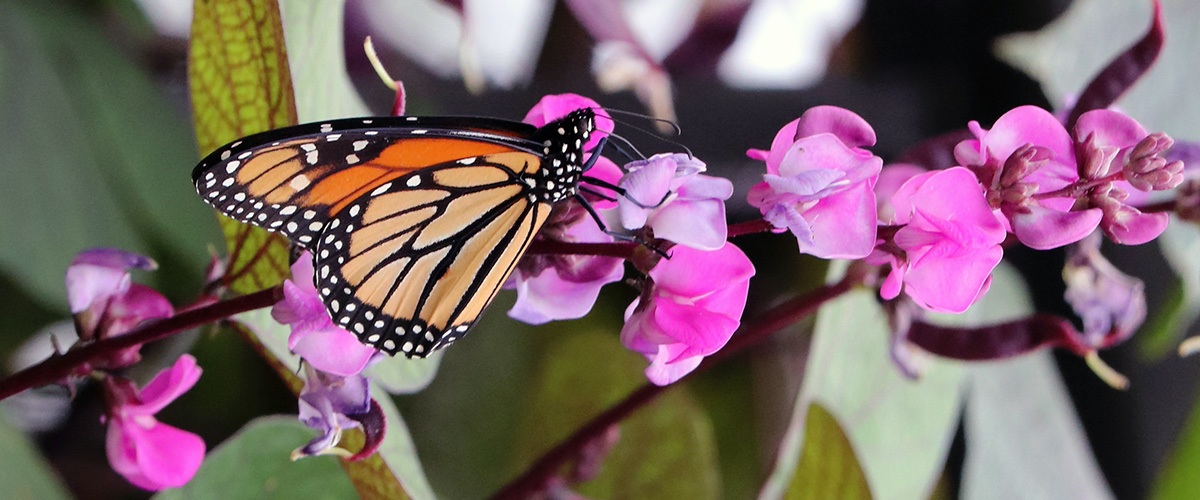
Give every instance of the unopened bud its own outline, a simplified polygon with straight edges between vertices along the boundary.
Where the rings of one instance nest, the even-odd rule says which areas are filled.
[[[1053,152],[1048,149],[1030,144],[1026,144],[1015,150],[1006,160],[1001,173],[1000,186],[1011,186],[1038,169],[1047,161],[1054,157]]]
[[[1174,143],[1173,139],[1166,134],[1161,132],[1157,132],[1149,135],[1140,141],[1130,152],[1130,162],[1135,161],[1145,157],[1156,156],[1164,152],[1171,147]]]

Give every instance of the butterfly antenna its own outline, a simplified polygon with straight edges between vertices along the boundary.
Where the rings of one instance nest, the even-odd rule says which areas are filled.
[[[617,139],[612,144],[613,147],[630,161],[646,159],[646,156],[639,150],[626,138],[617,134],[609,132],[608,136]],[[632,150],[634,154],[632,156],[625,148],[621,146],[622,144]]]
[[[682,135],[682,128],[674,121],[645,114],[625,110],[608,108],[603,108],[603,111],[639,118],[654,122],[665,124],[669,126],[674,131],[674,135]]]
[[[610,117],[614,122],[646,135],[654,138],[658,140],[678,147],[685,151],[690,158],[695,158],[693,152],[685,145],[679,142],[662,136],[656,133],[633,124],[629,122]],[[630,112],[620,112],[630,114],[652,120],[660,121],[672,124],[677,131],[676,134],[678,135],[682,133],[678,125],[668,120],[641,115]],[[628,140],[622,138],[627,144]],[[616,110],[607,110],[611,112]]]

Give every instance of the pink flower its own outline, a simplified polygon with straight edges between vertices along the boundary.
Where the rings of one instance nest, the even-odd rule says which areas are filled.
[[[107,453],[111,466],[133,484],[144,489],[154,491],[184,485],[196,474],[205,454],[205,443],[196,435],[159,422],[153,417],[157,412],[191,388],[198,380],[202,371],[192,356],[185,354],[170,368],[160,373],[140,391],[128,380],[110,376],[106,381],[109,395]]]
[[[954,168],[917,175],[902,185],[891,200],[895,210],[895,223],[905,225],[895,233],[892,243],[901,251],[887,254],[882,249],[871,257],[873,263],[891,262],[892,269],[881,287],[881,296],[886,299],[895,298],[902,290],[919,305],[927,309],[940,312],[961,313],[985,293],[990,283],[990,273],[1004,254],[1000,246],[1007,232],[984,198],[983,191],[973,173],[962,167]]]
[[[883,167],[874,190],[877,201],[878,220],[882,223],[891,223],[895,218],[895,211],[891,201],[893,197],[903,184],[913,177],[927,172],[926,168],[913,164],[898,163],[886,165]]]
[[[983,129],[977,122],[971,121],[968,126],[977,138],[960,142],[955,149],[955,156],[959,163],[974,170],[980,180],[992,194],[993,206],[1000,209],[1011,225],[1013,232],[1022,243],[1034,249],[1056,248],[1079,240],[1091,233],[1100,222],[1101,212],[1095,209],[1073,210],[1076,201],[1072,196],[1034,197],[1039,193],[1051,193],[1080,181],[1071,137],[1057,118],[1047,111],[1035,106],[1021,106],[1007,112],[998,119],[990,130]]]
[[[559,119],[576,110],[584,108],[592,108],[596,114],[596,133],[593,133],[584,146],[584,150],[591,150],[609,133],[613,131],[614,122],[597,102],[589,98],[575,94],[569,93],[565,94],[546,95],[528,112],[523,122],[539,127]]]
[[[333,323],[314,285],[312,256],[305,251],[291,267],[292,277],[283,284],[284,298],[272,308],[271,314],[276,321],[291,327],[288,343],[290,349],[320,370],[342,376],[359,374],[378,350],[359,341],[355,335]]]
[[[626,165],[627,174],[620,180],[619,185],[626,193],[617,202],[622,225],[630,231],[649,226],[655,236],[682,245],[704,250],[720,249],[726,241],[727,231],[724,202],[733,194],[733,184],[726,179],[701,174],[706,168],[704,163],[686,154],[656,154],[649,159],[632,162]]]
[[[1121,173],[1127,182],[1117,182],[1091,189],[1089,201],[1103,212],[1101,227],[1110,240],[1120,244],[1135,245],[1153,240],[1165,230],[1170,216],[1166,213],[1143,213],[1133,207],[1128,195],[1134,189],[1142,191],[1171,189],[1182,182],[1183,162],[1177,161],[1169,163],[1161,156],[1174,142],[1164,134],[1150,134],[1132,118],[1113,110],[1099,109],[1084,113],[1078,120],[1075,129],[1079,142],[1076,147],[1085,174],[1090,178],[1102,178]]]
[[[556,254],[534,255],[528,254],[522,258],[505,288],[517,289],[517,301],[508,313],[510,317],[531,324],[542,324],[550,321],[581,318],[592,308],[603,285],[620,280],[623,275],[623,259],[588,255],[570,255]],[[584,210],[572,200],[555,207],[549,220],[538,233],[536,238],[567,242],[610,243],[614,238],[601,230]]]
[[[786,125],[778,132],[769,151],[752,150],[747,153],[751,158],[765,160],[768,169],[763,182],[753,187],[748,196],[749,203],[759,209],[765,219],[780,231],[787,229],[796,236],[801,252],[824,258],[862,258],[873,250],[876,238],[876,204],[873,189],[883,161],[861,147],[875,144],[875,132],[862,118],[850,111],[832,106],[818,106],[808,110],[798,119]]]
[[[124,334],[148,320],[168,317],[174,314],[174,308],[168,300],[152,288],[132,282],[130,269],[151,270],[157,267],[153,260],[138,254],[111,248],[97,248],[80,252],[68,267],[66,274],[67,295],[81,341],[89,341]],[[126,367],[140,360],[139,345],[116,352],[103,360],[90,364],[80,370],[84,373],[98,367],[117,369]]]
[[[746,300],[750,278],[755,274],[753,265],[741,250],[729,242],[716,251],[704,251],[682,246],[672,247],[670,258],[661,260],[649,273],[650,289],[630,305],[626,312],[626,322],[621,333],[622,342],[627,348],[645,355],[651,364],[646,370],[647,379],[658,385],[670,384],[694,370],[705,356],[711,355],[725,345],[739,325]]]

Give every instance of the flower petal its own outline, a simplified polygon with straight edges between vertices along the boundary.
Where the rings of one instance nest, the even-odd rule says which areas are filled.
[[[1015,213],[1011,218],[1014,233],[1023,244],[1037,250],[1046,250],[1060,247],[1081,240],[1096,229],[1104,215],[1100,208],[1067,212],[1050,209],[1038,203],[1034,203],[1024,207],[1029,211]]]
[[[157,374],[139,393],[141,405],[128,405],[123,408],[126,413],[132,415],[153,415],[178,397],[192,388],[199,379],[203,371],[197,364],[196,359],[189,354],[183,354],[177,360],[173,366]]]

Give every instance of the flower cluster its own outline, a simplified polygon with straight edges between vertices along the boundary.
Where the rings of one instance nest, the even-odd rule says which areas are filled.
[[[201,371],[191,355],[182,355],[171,368],[163,371],[141,389],[130,380],[115,373],[140,361],[140,343],[94,360],[77,368],[75,376],[98,375],[101,379],[106,398],[107,454],[113,468],[136,486],[153,491],[180,486],[190,480],[198,469],[205,454],[205,443],[196,435],[159,422],[153,415],[187,391],[198,381]],[[81,344],[123,335],[147,321],[171,316],[175,311],[168,300],[152,288],[133,282],[130,273],[132,269],[149,270],[156,268],[154,261],[141,255],[110,248],[99,248],[82,252],[73,260],[66,273],[67,294]]]
[[[706,164],[685,154],[661,154],[620,167],[605,158],[599,159],[583,181],[596,180],[594,192],[603,194],[587,198],[592,209],[609,223],[595,220],[575,201],[559,205],[536,238],[560,242],[607,243],[615,241],[605,227],[618,224],[640,241],[663,240],[673,245],[667,257],[648,267],[649,278],[641,281],[642,296],[628,307],[621,340],[630,349],[646,356],[651,364],[645,372],[652,382],[662,385],[672,383],[696,368],[702,359],[724,346],[739,325],[753,266],[740,250],[728,243],[724,201],[734,194],[729,180],[705,175]],[[620,280],[624,273],[621,258],[583,255],[531,255],[522,260],[507,286],[518,291],[518,299],[509,316],[532,324],[582,317],[591,309],[602,285]],[[527,116],[526,121],[539,127],[578,108],[602,109],[593,101],[574,94],[546,96]],[[598,129],[611,134],[612,121],[600,120]],[[700,268],[721,270],[700,277],[691,271]]]

